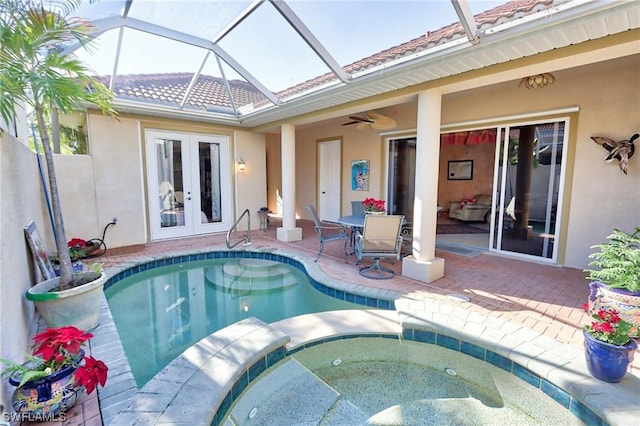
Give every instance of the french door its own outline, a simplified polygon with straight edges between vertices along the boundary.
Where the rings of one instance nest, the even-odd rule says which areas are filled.
[[[187,236],[213,232],[222,232],[229,229],[231,221],[231,202],[229,140],[228,136],[190,134],[151,130],[146,130],[146,155],[147,161],[150,227],[152,240]]]

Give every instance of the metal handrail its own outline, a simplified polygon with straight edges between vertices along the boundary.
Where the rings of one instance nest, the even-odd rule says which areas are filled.
[[[226,245],[229,250],[241,243],[246,246],[251,244],[251,240],[250,233],[251,229],[250,224],[250,213],[249,209],[245,209],[245,210],[241,215],[236,221],[227,233],[226,238]],[[247,216],[247,230],[246,234],[242,235],[239,240],[232,245],[230,242],[231,234],[237,227],[239,223],[240,223],[244,216]]]

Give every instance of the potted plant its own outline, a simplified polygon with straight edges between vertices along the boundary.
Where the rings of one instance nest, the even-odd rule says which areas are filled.
[[[74,298],[81,294],[82,284],[100,277],[94,271],[74,273],[66,241],[64,225],[52,150],[45,118],[47,112],[54,113],[58,111],[65,113],[84,108],[88,104],[96,106],[104,113],[116,115],[110,104],[114,94],[91,74],[89,69],[72,54],[62,48],[67,44],[77,42],[84,46],[89,45],[91,40],[87,23],[79,18],[71,18],[71,13],[82,4],[81,0],[53,0],[43,3],[38,0],[5,0],[0,3],[0,78],[2,94],[0,98],[0,115],[9,123],[15,115],[16,104],[22,103],[34,111],[39,135],[42,142],[47,170],[57,253],[60,266],[60,277],[34,286],[27,294],[28,300],[43,302],[60,299],[63,291],[73,291]],[[49,293],[54,287],[60,293]],[[74,324],[80,328],[87,329],[79,323]]]
[[[584,338],[585,355],[589,372],[595,377],[606,382],[615,383],[619,382],[625,375],[629,364],[633,361],[634,353],[638,346],[636,342],[630,336],[632,325],[623,319],[616,310],[608,308],[599,308],[592,316],[593,321],[585,326],[583,330]]]
[[[108,367],[101,361],[86,355],[82,347],[93,335],[72,326],[66,327],[50,328],[35,336],[33,351],[26,362],[21,364],[6,360],[0,361],[9,367],[2,372],[2,377],[7,376],[10,383],[16,387],[12,397],[12,406],[16,412],[25,414],[27,418],[42,419],[45,415],[52,416],[64,412],[75,404],[79,390],[84,388],[89,395],[98,385],[104,386],[107,379]]]
[[[598,269],[584,269],[588,274],[587,279],[591,280],[590,284],[589,306],[592,313],[596,312],[602,307],[610,307],[619,312],[621,317],[632,324],[630,334],[637,337],[640,325],[640,227],[636,227],[633,233],[626,232],[619,229],[614,229],[613,233],[607,237],[608,242],[591,246],[600,250],[589,255],[592,260],[589,265]]]
[[[385,200],[377,200],[374,198],[367,198],[361,202],[364,210],[366,214],[373,214],[382,215],[386,213],[385,206]]]

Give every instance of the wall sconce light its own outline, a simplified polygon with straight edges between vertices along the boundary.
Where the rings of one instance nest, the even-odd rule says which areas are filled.
[[[244,160],[243,161],[242,157],[238,163],[238,169],[240,172],[244,172],[246,168],[246,164]]]
[[[548,73],[544,73],[540,74],[526,77],[521,80],[519,86],[520,87],[524,85],[527,89],[531,89],[531,88],[535,89],[540,88],[553,84],[555,82],[555,78],[552,74]]]

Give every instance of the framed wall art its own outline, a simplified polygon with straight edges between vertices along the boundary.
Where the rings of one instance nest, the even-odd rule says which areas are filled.
[[[473,180],[473,160],[462,160],[460,161],[448,161],[448,169],[447,176],[448,180]]]
[[[352,190],[357,191],[369,191],[369,160],[352,160],[351,176],[352,186]]]

